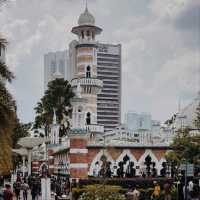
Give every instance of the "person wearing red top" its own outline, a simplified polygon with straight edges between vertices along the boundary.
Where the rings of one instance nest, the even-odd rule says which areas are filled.
[[[6,184],[5,187],[5,189],[3,193],[4,197],[4,200],[13,200],[13,194],[11,190],[11,186],[8,184]]]

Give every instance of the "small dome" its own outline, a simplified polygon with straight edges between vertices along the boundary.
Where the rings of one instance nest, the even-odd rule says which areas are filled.
[[[92,14],[88,11],[87,6],[84,12],[84,13],[81,14],[78,20],[78,24],[81,26],[82,25],[95,25],[95,19]]]

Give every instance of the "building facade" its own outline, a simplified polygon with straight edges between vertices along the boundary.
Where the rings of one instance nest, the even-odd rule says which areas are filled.
[[[121,121],[121,46],[119,43],[118,45],[106,44],[99,43],[98,45],[97,54],[97,77],[103,81],[103,88],[100,94],[98,94],[97,101],[97,119],[98,123],[104,125],[104,127],[105,131],[109,131],[114,129],[118,126],[120,125]]]
[[[48,83],[49,82],[57,78],[63,78],[67,80],[69,80],[69,66],[68,51],[66,50],[64,51],[50,52],[44,55],[44,88],[46,91]]]
[[[49,161],[55,163],[50,165],[49,169],[55,173],[62,173],[69,176],[71,181],[73,180],[86,179],[90,177],[128,177],[128,178],[142,175],[153,176],[160,175],[165,161],[165,154],[169,149],[169,139],[164,134],[154,137],[151,132],[148,132],[149,124],[145,123],[141,126],[145,131],[139,134],[133,131],[131,132],[125,128],[115,128],[120,123],[121,103],[121,45],[114,45],[100,44],[96,42],[96,36],[103,30],[95,25],[95,19],[86,7],[85,11],[81,14],[78,21],[78,25],[72,28],[72,33],[78,37],[78,41],[71,41],[69,50],[70,60],[71,85],[75,95],[71,100],[72,108],[71,127],[67,134],[60,138],[59,129],[56,118],[56,112],[54,112],[54,121],[51,127],[51,144],[48,145]],[[35,169],[41,169],[45,162],[39,162],[35,160]],[[104,130],[102,123],[107,130],[112,130],[103,134]],[[146,166],[147,160],[149,161],[149,167]],[[59,72],[53,66],[54,72]]]
[[[97,95],[97,123],[104,126],[105,131],[109,131],[115,128],[120,125],[121,121],[121,44],[116,45],[110,44],[96,43],[96,55],[97,59],[96,68],[96,75],[99,79],[103,81],[103,87],[101,93]],[[77,73],[79,69],[76,66],[78,61],[76,56],[77,54],[77,49],[76,47],[79,42],[77,40],[73,40],[69,45],[69,50],[57,52],[53,52],[49,53],[44,56],[44,88],[47,89],[48,82],[57,78],[63,78],[70,81],[75,77],[77,77]]]
[[[125,114],[125,123],[128,129],[135,131],[143,130],[148,131],[149,131],[160,128],[160,123],[161,122],[154,120],[153,121],[150,113],[138,113],[129,111],[129,112]]]

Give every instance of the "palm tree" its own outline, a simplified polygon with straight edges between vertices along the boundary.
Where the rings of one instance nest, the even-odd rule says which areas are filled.
[[[62,78],[60,79],[56,79],[50,82],[49,81],[48,88],[44,95],[41,99],[40,102],[38,102],[36,107],[35,108],[36,114],[34,128],[39,128],[44,127],[46,131],[46,135],[53,120],[53,117],[54,109],[56,110],[56,114],[58,122],[58,123],[62,123],[64,119],[64,115],[69,117],[70,113],[70,110],[66,110],[66,107],[70,107],[70,101],[74,94],[73,94],[71,86],[68,81]],[[69,125],[65,128],[69,128]]]

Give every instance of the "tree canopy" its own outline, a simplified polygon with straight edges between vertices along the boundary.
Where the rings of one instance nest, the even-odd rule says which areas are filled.
[[[44,95],[39,102],[38,101],[36,108],[35,106],[36,115],[35,119],[34,128],[40,128],[44,127],[48,130],[50,124],[51,124],[53,120],[54,108],[56,113],[58,123],[62,123],[65,117],[65,116],[69,116],[70,112],[70,110],[65,108],[71,106],[70,103],[71,98],[74,96],[71,86],[67,80],[61,79],[56,79],[50,82],[49,82],[47,90],[46,90]]]
[[[5,63],[1,62],[0,63],[0,145],[1,149],[0,154],[0,173],[5,174],[9,173],[12,167],[12,156],[11,150],[12,142],[11,137],[12,131],[15,125],[16,119],[16,107],[15,102],[12,96],[9,92],[6,87],[6,82],[11,82],[14,77],[14,75],[9,70]]]

